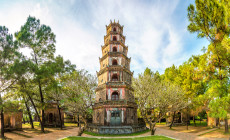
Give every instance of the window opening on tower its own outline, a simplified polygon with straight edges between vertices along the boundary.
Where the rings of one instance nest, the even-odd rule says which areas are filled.
[[[112,100],[119,100],[119,96],[117,91],[114,91],[112,94]]]
[[[115,58],[112,62],[112,65],[117,65],[117,60]]]
[[[118,81],[118,75],[117,74],[113,74],[112,77],[112,81]]]
[[[115,36],[113,36],[113,41],[117,41],[117,37]]]
[[[117,47],[113,47],[113,52],[117,52]]]
[[[114,26],[113,31],[116,32],[116,28]]]

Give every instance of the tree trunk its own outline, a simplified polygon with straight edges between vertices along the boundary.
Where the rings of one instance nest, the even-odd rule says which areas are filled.
[[[81,127],[80,124],[79,113],[78,115],[78,127],[82,128]]]
[[[174,122],[175,117],[175,113],[176,113],[174,110],[173,119],[170,125],[170,130]]]
[[[61,114],[61,110],[57,101],[57,106],[59,114],[60,127],[62,131],[63,126],[62,128],[62,121]]]
[[[25,120],[23,116],[23,122],[25,125]]]
[[[228,119],[225,119],[225,133],[229,133],[228,123]]]
[[[42,107],[42,111],[41,115],[42,115],[41,127],[41,131],[44,133],[45,132],[44,129],[45,116],[44,115],[44,99],[42,91],[42,89],[41,85],[40,80],[38,82],[39,86],[39,90],[40,96]]]
[[[4,115],[3,108],[2,106],[1,113],[1,138],[4,139]]]
[[[195,114],[193,117],[194,126],[196,127],[196,121],[195,123],[196,119],[195,121]]]
[[[151,123],[150,124],[151,135],[154,135],[156,130],[155,125]]]
[[[29,118],[30,124],[31,124],[31,128],[34,129],[33,121],[32,118],[30,110],[28,105],[28,101],[25,101],[25,104]],[[25,98],[25,100],[26,100],[26,99]]]
[[[187,129],[188,131],[189,120],[190,122],[188,111],[188,107],[187,109],[187,121],[186,126],[187,124]]]
[[[42,125],[42,121],[44,120],[41,120],[39,114],[35,105],[32,99],[29,94],[27,94],[35,110],[36,114],[38,118],[39,124],[40,122],[41,127],[44,127]],[[44,129],[45,128],[43,128],[43,129]]]
[[[220,130],[220,119],[218,117],[216,120],[216,125]]]

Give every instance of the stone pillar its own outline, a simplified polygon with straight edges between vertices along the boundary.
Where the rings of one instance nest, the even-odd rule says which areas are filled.
[[[109,82],[111,79],[111,73],[109,71]]]
[[[124,122],[124,110],[122,110],[121,113],[121,118],[123,124]]]
[[[120,99],[124,99],[121,97],[123,96],[122,93],[122,89],[120,89]]]
[[[107,110],[107,123],[110,123],[110,116],[111,114],[109,110]]]
[[[108,88],[108,100],[111,100],[110,88],[109,90]]]

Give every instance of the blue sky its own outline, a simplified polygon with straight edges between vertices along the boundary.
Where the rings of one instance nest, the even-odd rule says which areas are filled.
[[[142,73],[147,66],[154,71],[164,72],[165,68],[169,67],[174,64],[177,66],[181,64],[193,55],[201,54],[201,49],[209,44],[206,39],[197,39],[196,34],[192,34],[187,31],[187,26],[189,23],[187,19],[187,7],[194,1],[190,0],[117,0],[34,0],[0,0],[0,25],[3,25],[9,28],[10,33],[13,33],[19,30],[21,26],[25,23],[28,16],[30,15],[40,19],[41,23],[50,26],[56,35],[56,54],[62,55],[65,59],[69,59],[72,63],[76,65],[78,69],[85,69],[94,75],[99,69],[99,57],[101,57],[101,45],[103,45],[103,39],[106,32],[105,25],[109,24],[110,20],[114,21],[114,19],[124,26],[124,34],[126,37],[126,44],[129,48],[128,55],[131,59],[131,71],[133,71],[136,77],[138,73]],[[23,53],[28,54],[30,50],[21,50]]]

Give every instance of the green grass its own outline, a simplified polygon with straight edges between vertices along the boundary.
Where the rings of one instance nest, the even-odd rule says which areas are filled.
[[[77,127],[79,125],[76,123],[64,123],[64,126],[68,127],[70,126],[73,127],[71,126]]]
[[[207,126],[207,122],[205,121],[201,121],[201,124],[199,120],[194,121],[196,122],[196,126]],[[192,121],[194,120],[190,120],[190,126],[195,126],[194,122]]]
[[[162,122],[160,123],[156,123],[156,125],[166,125],[166,122]]]
[[[95,138],[81,137],[70,137],[62,139],[63,140],[96,140],[100,139],[105,140],[117,139],[122,140],[172,140],[172,139],[167,137],[161,136],[145,136],[147,137],[143,137],[129,138]]]
[[[115,135],[111,134],[99,134],[91,132],[85,131],[83,132],[86,134],[94,136],[100,136],[105,137],[106,136],[111,137],[124,136],[135,136],[140,135],[146,133],[150,131],[148,128],[147,130],[146,130],[139,132],[128,134],[121,134],[117,135],[113,134]]]
[[[35,128],[36,127],[40,127],[40,123],[38,122],[33,122]],[[24,124],[23,122],[22,127],[29,127],[27,126],[31,127],[30,123],[26,123]]]

